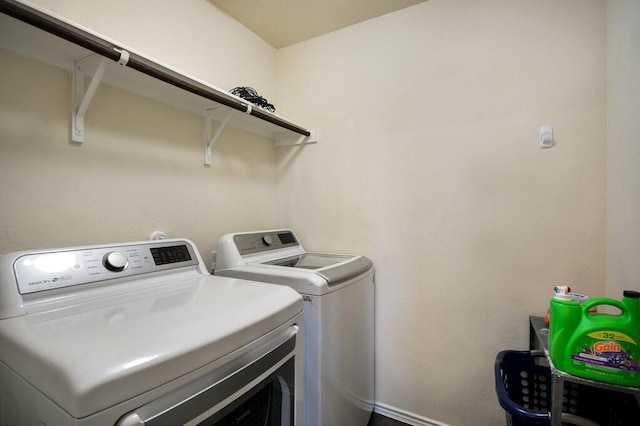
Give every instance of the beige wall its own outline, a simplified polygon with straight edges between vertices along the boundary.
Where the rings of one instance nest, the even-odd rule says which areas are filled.
[[[282,113],[295,120],[316,125],[320,131],[319,145],[279,150],[278,222],[296,230],[309,249],[364,253],[376,263],[376,397],[380,409],[407,416],[413,422],[435,421],[457,426],[496,425],[505,422],[494,393],[492,365],[498,350],[527,348],[529,314],[545,315],[553,285],[566,283],[583,293],[601,295],[605,290],[605,18],[603,1],[432,0],[277,52],[277,92]],[[557,145],[544,151],[537,146],[539,126],[553,124]]]
[[[150,0],[84,0],[80,1],[58,0],[30,0],[31,2],[126,45],[159,61],[168,64],[225,90],[238,86],[252,84],[267,100],[273,97],[275,49],[207,0],[154,1]]]
[[[499,349],[527,347],[527,315],[544,313],[553,284],[567,283],[590,295],[605,292],[605,20],[603,0],[432,0],[277,52],[205,1],[161,2],[37,0],[43,6],[222,88],[250,84],[275,103],[282,115],[320,130],[320,144],[274,151],[271,142],[236,131],[226,131],[215,148],[212,168],[202,166],[200,118],[102,85],[87,115],[87,142],[81,146],[68,143],[69,75],[63,71],[0,51],[0,227],[0,253],[25,248],[143,239],[155,228],[194,239],[206,258],[218,236],[229,231],[284,226],[293,227],[309,249],[367,254],[377,266],[377,398],[381,408],[423,424],[430,420],[457,426],[503,424],[503,415],[494,397],[492,363]],[[638,177],[632,157],[638,128],[625,114],[613,128],[610,111],[637,106],[637,94],[624,97],[625,85],[615,90],[622,100],[609,100],[609,138],[616,138],[617,161],[609,151],[609,166],[622,169],[620,177],[609,175],[609,209],[625,200],[635,210],[640,201],[624,197]],[[627,289],[637,269],[632,238],[625,242],[625,230],[636,230],[635,216],[618,207],[622,225],[616,230],[610,213],[609,275],[611,289],[613,256],[621,261]],[[558,145],[545,151],[537,147],[538,128],[544,123],[553,124]],[[635,6],[628,0],[615,2],[608,23]],[[633,51],[629,33],[622,34],[624,51],[608,59],[622,60]],[[625,71],[607,84],[610,91],[634,74]],[[638,55],[630,57],[637,70]]]
[[[640,86],[638,78],[640,74],[640,51],[638,47],[640,39],[640,2],[633,0],[607,0],[607,119],[608,125],[607,142],[607,289],[610,297],[620,299],[624,289],[640,291],[640,205],[640,100]]]
[[[0,51],[0,204],[0,253],[24,249],[147,239],[151,231],[159,229],[175,237],[193,238],[207,262],[219,236],[232,230],[274,227],[275,221],[276,157],[272,142],[240,131],[226,130],[213,149],[212,167],[203,166],[202,122],[200,117],[114,89],[104,84],[100,86],[86,116],[86,142],[82,145],[68,143],[70,80],[68,72]],[[227,89],[240,85],[252,85],[268,98],[274,87],[274,49],[206,1],[161,2],[151,1],[86,1],[40,0],[42,6],[195,76]]]

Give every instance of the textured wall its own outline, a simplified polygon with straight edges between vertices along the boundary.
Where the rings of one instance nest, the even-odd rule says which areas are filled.
[[[279,150],[278,221],[295,229],[310,249],[364,253],[376,262],[376,389],[379,408],[407,414],[413,422],[432,420],[458,426],[495,425],[505,422],[494,395],[492,364],[499,349],[527,347],[528,315],[545,313],[553,285],[564,282],[589,295],[605,292],[605,18],[603,1],[432,0],[277,52],[277,92],[283,115],[319,127],[319,145]],[[537,146],[539,126],[553,124],[557,146],[544,151]]]
[[[275,223],[276,155],[271,141],[232,129],[225,130],[213,150],[213,165],[203,166],[202,121],[199,116],[101,85],[86,115],[86,142],[82,145],[69,143],[70,74],[66,71],[0,51],[0,205],[0,253],[26,249],[147,239],[152,230],[161,229],[170,236],[193,238],[207,262],[221,234],[235,230],[272,227]],[[41,0],[42,6],[194,76],[227,89],[239,85],[253,85],[268,97],[274,86],[274,49],[207,2],[103,1],[68,2]]]
[[[640,2],[633,0],[614,0],[606,2],[607,8],[607,142],[607,289],[610,297],[620,299],[624,289],[640,291],[640,219],[640,120],[640,86],[638,78],[640,74],[640,53],[638,46],[640,39]]]
[[[87,141],[82,147],[68,143],[69,74],[0,51],[0,252],[29,248],[140,239],[156,228],[194,239],[206,258],[219,234],[233,230],[264,228],[277,224],[294,228],[309,249],[367,254],[377,265],[377,399],[381,407],[419,422],[432,420],[458,426],[495,425],[504,421],[493,392],[492,362],[498,349],[526,347],[528,314],[544,314],[552,285],[565,282],[588,294],[603,294],[605,273],[605,60],[604,1],[594,0],[479,0],[434,0],[277,52],[204,1],[160,2],[37,0],[43,6],[223,88],[249,83],[277,105],[279,114],[320,129],[319,145],[278,149],[278,160],[270,142],[238,132],[226,132],[214,150],[214,166],[203,168],[199,117],[101,86],[87,115]],[[548,151],[536,148],[538,127],[546,122],[554,125],[557,145]],[[633,137],[626,138],[616,168],[633,152]],[[610,247],[609,260],[629,246],[621,237]],[[621,195],[609,199],[609,206],[624,199],[625,174],[620,177]],[[633,257],[628,253],[621,257],[630,266],[628,282],[633,282]],[[635,177],[631,160],[623,169]],[[636,105],[629,97],[618,105]]]

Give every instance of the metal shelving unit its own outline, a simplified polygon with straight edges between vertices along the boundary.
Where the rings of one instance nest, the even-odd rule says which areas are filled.
[[[99,84],[105,83],[132,93],[172,105],[183,110],[203,116],[203,139],[206,165],[211,163],[211,148],[226,125],[274,140],[276,146],[307,144],[317,142],[317,132],[305,128],[282,117],[253,105],[249,102],[178,70],[146,56],[126,46],[36,6],[18,0],[0,0],[0,48],[68,70],[72,76],[71,141],[82,143],[85,136],[84,115]],[[220,124],[213,132],[212,120]]]
[[[635,387],[623,386],[577,377],[556,369],[551,360],[548,349],[548,327],[544,322],[543,317],[530,316],[530,329],[529,333],[530,345],[530,349],[539,349],[544,351],[548,363],[551,371],[552,382],[551,411],[551,426],[562,426],[562,417],[557,413],[562,413],[563,399],[565,383],[569,382],[595,388],[633,395],[640,407],[640,387]]]

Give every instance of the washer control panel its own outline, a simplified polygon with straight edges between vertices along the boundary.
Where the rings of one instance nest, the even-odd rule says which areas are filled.
[[[243,255],[251,254],[271,250],[275,250],[289,247],[298,246],[299,244],[293,232],[289,230],[280,230],[276,231],[260,232],[246,234],[237,234],[233,236],[233,240],[239,253]]]
[[[25,294],[107,280],[115,278],[132,276],[188,266],[198,265],[198,258],[191,244],[186,241],[176,241],[166,240],[161,242],[139,243],[130,245],[86,247],[26,253],[15,259],[13,266],[19,292]]]

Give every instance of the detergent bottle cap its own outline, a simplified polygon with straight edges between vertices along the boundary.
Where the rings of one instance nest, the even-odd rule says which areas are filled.
[[[571,290],[569,286],[555,286],[554,289],[555,294],[554,294],[553,298],[557,300],[572,300],[572,297],[570,293]]]
[[[637,299],[640,298],[640,292],[630,290],[626,290],[622,293],[624,297],[633,298]]]

